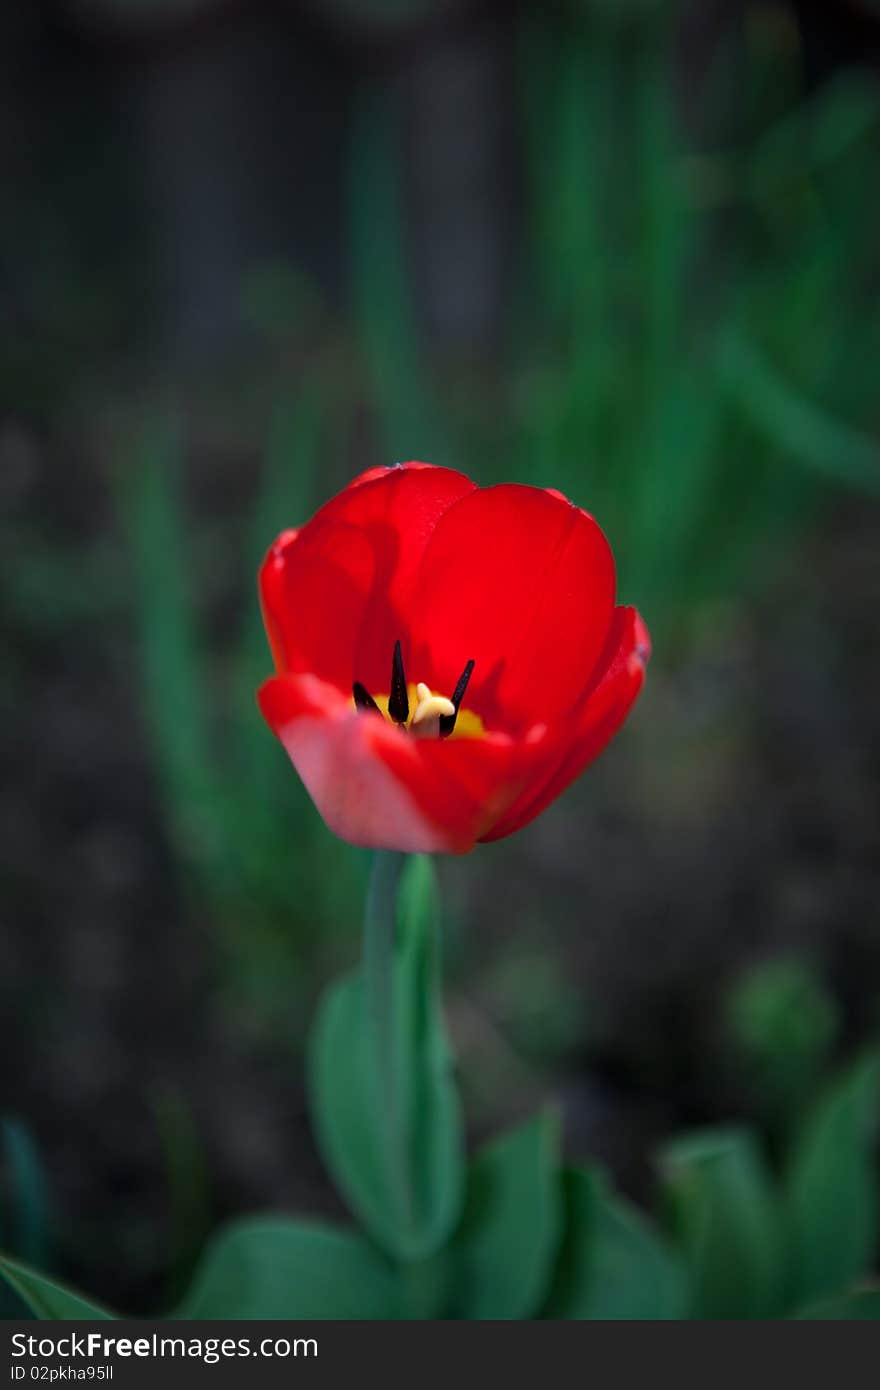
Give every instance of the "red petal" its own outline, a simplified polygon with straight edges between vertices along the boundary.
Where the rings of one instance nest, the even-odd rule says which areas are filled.
[[[488,841],[501,838],[519,829],[537,816],[571,784],[601,752],[624,722],[643,684],[646,665],[650,654],[650,640],[646,628],[636,609],[621,607],[616,609],[608,646],[608,660],[603,674],[571,718],[571,738],[565,739],[563,730],[557,731],[558,755],[550,773],[531,785],[482,838]]]
[[[449,508],[437,524],[426,548],[418,576],[417,651],[411,674],[440,691],[451,691],[466,661],[474,657],[476,664],[466,698],[488,726],[522,731],[538,722],[551,723],[573,708],[589,681],[607,640],[614,609],[615,575],[611,550],[595,519],[553,492],[509,483],[474,491]]]
[[[333,688],[309,676],[280,675],[267,681],[258,696],[265,718],[284,745],[327,826],[341,838],[361,846],[417,852],[466,853],[534,779],[546,776],[546,739],[514,741],[502,735],[483,739],[421,740],[410,737],[378,717],[354,712],[350,703]]]
[[[259,577],[264,620],[278,670],[317,673],[323,679],[349,691],[353,680],[353,655],[376,572],[375,554],[367,537],[355,527],[316,517],[298,532],[284,532],[268,554]]]
[[[410,613],[416,577],[424,549],[440,517],[453,504],[476,487],[464,474],[426,464],[409,463],[392,468],[369,469],[328,502],[299,533],[285,533],[269,554],[261,572],[261,591],[266,624],[278,668],[314,673],[348,691],[356,678],[378,694],[388,690],[393,643],[400,637],[408,657]]]
[[[425,813],[438,824],[454,832],[454,841],[447,846],[451,852],[467,852],[478,839],[486,838],[496,822],[533,782],[547,778],[548,762],[554,751],[543,727],[531,737],[514,739],[504,734],[447,740],[433,739],[418,740],[402,734],[383,750],[384,757]]]
[[[276,670],[287,669],[288,663],[283,634],[282,614],[284,607],[283,585],[284,559],[285,553],[298,537],[298,529],[288,528],[279,535],[267,554],[260,569],[259,580],[260,601],[263,618]]]

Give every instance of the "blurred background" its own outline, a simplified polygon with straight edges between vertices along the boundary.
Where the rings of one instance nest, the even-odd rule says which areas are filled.
[[[448,1012],[474,1139],[554,1096],[562,1103],[569,1155],[606,1161],[630,1195],[650,1196],[657,1143],[684,1126],[746,1118],[777,1146],[832,1066],[879,1034],[880,551],[880,4],[875,0],[521,0],[31,0],[0,11],[0,499],[3,922],[0,979],[5,1135],[0,1240],[121,1307],[148,1313],[175,1297],[209,1228],[225,1215],[261,1208],[339,1211],[310,1139],[303,1087],[303,1042],[320,988],[355,957],[368,856],[331,839],[255,708],[254,690],[271,666],[256,603],[255,570],[268,543],[365,467],[413,457],[461,468],[482,483],[511,479],[558,487],[597,515],[615,545],[622,600],[639,604],[656,643],[647,689],[628,727],[589,776],[518,837],[442,865]]]

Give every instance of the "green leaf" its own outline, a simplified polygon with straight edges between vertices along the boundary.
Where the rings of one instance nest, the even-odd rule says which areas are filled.
[[[175,1316],[188,1319],[337,1319],[382,1320],[396,1317],[396,1289],[392,1270],[370,1244],[355,1233],[328,1225],[270,1216],[242,1219],[223,1228],[209,1244],[187,1295]]]
[[[732,1128],[691,1134],[666,1146],[659,1157],[666,1195],[690,1272],[695,1301],[694,1316],[706,1319],[773,1318],[782,1307],[782,1275],[780,1223],[775,1192],[754,1137],[749,1131]]]
[[[880,1115],[880,1056],[874,1053],[864,1058],[835,1083],[808,1118],[794,1148],[786,1174],[785,1191],[792,1237],[792,1286],[797,1303],[810,1303],[834,1294],[857,1281],[868,1270],[877,1244],[878,1218],[877,1182],[872,1160],[872,1145]]]
[[[47,1183],[38,1151],[26,1127],[14,1118],[6,1118],[0,1124],[0,1152],[4,1191],[0,1192],[0,1241],[16,1256],[33,1265],[45,1267],[51,1265],[50,1206]],[[20,1297],[7,1286],[0,1287],[0,1320],[26,1316],[26,1310]]]
[[[684,1318],[687,1300],[685,1272],[680,1261],[667,1247],[648,1222],[631,1204],[610,1194],[601,1173],[576,1171],[565,1174],[565,1233],[551,1293],[543,1314],[544,1318],[572,1320],[668,1320]]]
[[[19,1262],[8,1257],[0,1255],[0,1273],[7,1283],[37,1317],[44,1320],[112,1320],[116,1315],[74,1291]]]
[[[158,771],[178,850],[192,863],[222,862],[223,830],[219,815],[217,765],[210,741],[205,661],[191,563],[191,545],[187,530],[182,485],[184,450],[176,418],[161,413],[148,419],[119,462],[114,478],[118,508],[131,559],[141,674],[140,686]]]
[[[851,1292],[823,1302],[812,1305],[795,1314],[796,1320],[880,1320],[880,1289],[865,1289]]]
[[[31,1263],[41,1265],[49,1262],[49,1199],[46,1179],[37,1149],[27,1129],[18,1120],[7,1118],[0,1122],[0,1135],[8,1189],[8,1217],[6,1223],[8,1243],[15,1252]]]
[[[311,1040],[309,1060],[310,1095],[317,1138],[326,1163],[353,1212],[377,1243],[397,1257],[415,1261],[429,1256],[444,1244],[459,1218],[463,1187],[463,1144],[460,1109],[442,1014],[434,922],[436,893],[432,865],[425,856],[407,862],[399,892],[393,980],[393,1036],[395,1071],[394,1117],[389,1116],[390,1096],[378,1079],[375,1045],[362,968],[332,987],[318,1013]],[[400,1142],[389,1154],[390,1131],[399,1132]]]
[[[455,1316],[469,1319],[512,1320],[534,1317],[545,1295],[559,1243],[561,1210],[558,1167],[559,1127],[555,1112],[546,1111],[485,1147],[476,1157],[470,1169],[463,1222],[452,1249],[454,1281]]]
[[[796,390],[749,341],[734,331],[719,342],[717,366],[721,383],[735,396],[745,415],[779,450],[792,456],[802,466],[829,480],[861,489],[875,495],[880,491],[880,451],[871,436],[836,418]]]
[[[198,1256],[211,1227],[210,1185],[203,1148],[193,1114],[183,1094],[171,1085],[156,1090],[153,1107],[163,1153],[167,1187],[169,1242],[166,1282],[166,1298],[169,1304],[176,1303],[189,1281]]]

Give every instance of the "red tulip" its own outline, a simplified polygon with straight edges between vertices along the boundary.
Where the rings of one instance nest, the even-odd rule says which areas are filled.
[[[288,753],[329,829],[352,844],[414,852],[468,852],[475,843],[507,836],[533,819],[585,769],[621,726],[642,685],[651,642],[636,610],[615,605],[615,570],[610,547],[595,520],[555,491],[510,484],[481,489],[459,472],[414,462],[365,472],[297,531],[284,531],[269,552],[259,576],[262,608],[277,671],[258,692],[262,712]]]

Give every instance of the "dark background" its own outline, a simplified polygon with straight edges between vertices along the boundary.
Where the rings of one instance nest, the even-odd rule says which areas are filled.
[[[443,865],[447,1005],[473,1137],[481,1137],[554,1094],[564,1107],[568,1153],[609,1162],[627,1192],[649,1196],[656,1143],[682,1126],[746,1116],[776,1144],[830,1066],[880,1032],[878,731],[880,220],[880,7],[874,4],[606,1],[521,6],[464,0],[232,3],[204,0],[32,0],[0,14],[0,566],[2,570],[2,1111],[7,1117],[5,1240],[15,1240],[17,1191],[51,1214],[40,1234],[43,1261],[113,1304],[141,1313],[168,1305],[211,1225],[249,1209],[338,1210],[308,1135],[301,1050],[319,989],[355,956],[367,856],[331,840],[257,712],[252,693],[269,668],[253,582],[263,549],[362,468],[410,456],[464,468],[481,483],[510,478],[560,487],[598,516],[618,554],[622,598],[643,610],[656,644],[647,687],[633,720],[589,776],[519,837]]]

